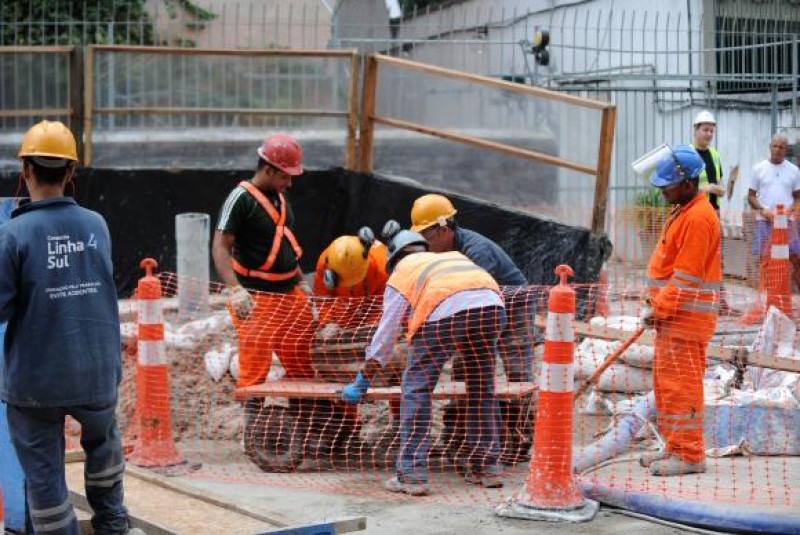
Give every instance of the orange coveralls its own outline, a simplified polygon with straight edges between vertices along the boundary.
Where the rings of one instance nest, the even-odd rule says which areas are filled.
[[[656,340],[654,370],[654,384],[658,428],[666,443],[666,452],[688,462],[697,463],[704,459],[703,424],[704,399],[703,394],[703,380],[706,364],[705,349],[716,329],[721,283],[721,250],[720,225],[714,209],[704,195],[699,194],[684,206],[676,206],[669,215],[648,265],[648,287],[656,322]]]
[[[323,297],[334,297],[339,299],[316,300],[319,312],[319,324],[323,326],[328,323],[335,323],[345,330],[364,325],[370,325],[379,322],[382,313],[381,302],[388,278],[386,271],[387,250],[384,244],[377,241],[372,245],[368,254],[368,266],[365,278],[362,282],[351,287],[338,286],[331,291],[324,286],[324,272],[327,267],[326,261],[331,245],[322,252],[317,262],[313,287],[313,295]],[[343,409],[352,423],[358,419],[358,407],[345,405]],[[399,413],[399,402],[391,400],[389,403],[392,416],[397,422]]]

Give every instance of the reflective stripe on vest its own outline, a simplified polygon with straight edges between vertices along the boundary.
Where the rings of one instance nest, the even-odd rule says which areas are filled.
[[[238,262],[235,258],[231,258],[231,263],[235,272],[243,276],[270,281],[282,281],[292,279],[301,272],[298,266],[290,272],[282,273],[273,273],[269,271],[275,262],[283,239],[286,238],[293,249],[298,260],[302,257],[303,252],[290,228],[285,226],[286,214],[286,202],[283,194],[278,194],[280,202],[280,213],[256,186],[247,181],[242,181],[239,185],[248,191],[251,195],[267,213],[275,225],[275,235],[267,258],[263,264],[255,269],[249,269]]]

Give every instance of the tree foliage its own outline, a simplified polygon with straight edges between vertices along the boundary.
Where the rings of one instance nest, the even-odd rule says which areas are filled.
[[[151,18],[145,7],[145,0],[0,0],[0,46],[108,44],[158,45]],[[190,0],[161,0],[170,18],[176,18],[181,10],[194,19],[194,25],[201,30],[203,22],[216,18],[216,14],[201,7]]]
[[[156,44],[152,22],[144,7],[144,0],[101,0],[97,1],[85,0],[1,0],[0,5],[0,45],[10,46],[105,44],[126,43],[148,45]],[[128,21],[140,21],[140,24],[127,24]]]

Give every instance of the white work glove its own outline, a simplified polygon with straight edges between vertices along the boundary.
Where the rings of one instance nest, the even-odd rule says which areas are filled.
[[[336,337],[342,332],[342,328],[338,324],[334,323],[327,323],[319,332],[317,336],[323,340],[328,340]]]
[[[298,284],[299,289],[305,294],[308,296],[312,295],[313,292],[311,287],[308,282],[304,279],[301,279],[299,283]]]
[[[649,303],[645,303],[642,307],[639,316],[642,325],[649,326],[653,326],[655,323],[655,315],[654,310]]]
[[[238,285],[230,289],[229,302],[238,319],[245,320],[250,316],[254,307],[254,302],[252,297],[246,289],[240,285]]]

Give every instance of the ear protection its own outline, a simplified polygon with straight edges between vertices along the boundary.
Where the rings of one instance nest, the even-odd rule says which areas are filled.
[[[338,283],[338,276],[333,270],[328,268],[324,270],[323,275],[323,284],[326,289],[331,291],[335,289]]]
[[[370,227],[365,226],[358,230],[358,238],[363,247],[362,252],[362,258],[366,259],[368,256],[371,248],[375,241],[374,233]],[[326,268],[323,273],[323,284],[326,289],[332,291],[339,285],[339,275],[333,270],[329,268]]]

